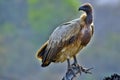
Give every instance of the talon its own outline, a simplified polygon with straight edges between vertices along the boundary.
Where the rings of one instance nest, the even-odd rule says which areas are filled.
[[[82,72],[86,73],[87,74],[91,74],[93,73],[89,71],[92,69],[94,68],[88,68],[88,69],[81,67]]]
[[[72,66],[70,68],[69,66],[67,73],[65,74],[73,74],[74,77],[76,77],[76,75]]]
[[[73,63],[72,66],[75,67],[73,68],[77,70],[77,74],[78,73],[81,75],[82,70],[80,65],[78,64]]]
[[[93,73],[89,71],[94,68],[87,68],[89,69],[85,68],[84,68],[78,64],[73,63],[72,66],[77,69],[78,69],[78,74],[79,72],[81,76],[81,72],[83,72],[87,74],[91,74]]]

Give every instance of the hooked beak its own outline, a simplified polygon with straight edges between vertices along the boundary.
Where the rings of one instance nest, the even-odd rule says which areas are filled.
[[[85,8],[86,7],[82,6],[80,7],[79,7],[78,11],[83,10],[84,12]]]

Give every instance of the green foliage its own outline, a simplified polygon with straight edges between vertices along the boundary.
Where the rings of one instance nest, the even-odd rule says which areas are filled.
[[[44,34],[45,33],[44,31],[45,29],[47,33],[49,29],[53,28],[54,27],[50,27],[48,26],[53,26],[55,27],[59,25],[61,21],[62,23],[65,19],[66,20],[74,15],[75,16],[74,14],[78,15],[77,14],[77,9],[79,5],[79,1],[71,0],[60,0],[62,1],[54,0],[43,0],[45,1],[39,0],[28,0],[29,9],[28,12],[28,21],[29,19],[31,26],[32,24],[32,28],[36,31]]]
[[[72,8],[77,9],[80,4],[78,1],[72,0],[64,0],[69,4],[70,4]]]

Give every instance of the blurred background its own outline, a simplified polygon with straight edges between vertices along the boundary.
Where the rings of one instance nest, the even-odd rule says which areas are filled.
[[[87,68],[89,68],[93,67],[92,73],[94,73],[91,75],[87,74],[87,75],[83,73],[79,78],[79,80],[101,80],[106,76],[108,76],[114,73],[116,73],[120,74],[120,0],[0,0],[0,80],[61,80],[64,75],[65,75],[67,64],[66,62],[62,63],[54,64],[54,63],[49,66],[45,68],[40,67],[42,61],[38,61],[35,56],[36,52],[43,43],[47,40],[54,29],[59,25],[63,23],[79,17],[81,13],[82,12],[78,12],[78,9],[80,5],[86,2],[90,2],[93,5],[94,9],[94,14],[95,32],[90,44],[86,48],[81,51],[81,54],[78,55],[78,60],[81,65]]]

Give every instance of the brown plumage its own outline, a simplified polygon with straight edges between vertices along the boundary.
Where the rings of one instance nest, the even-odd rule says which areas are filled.
[[[77,19],[67,22],[57,27],[53,32],[49,38],[49,40],[44,44],[42,46],[38,51],[37,54],[37,58],[42,59],[42,67],[44,67],[48,66],[51,62],[56,62],[54,63],[61,62],[65,62],[63,61],[68,60],[73,57],[74,59],[76,55],[83,47],[84,47],[88,44],[93,34],[94,30],[92,11],[92,6],[88,3],[84,4],[79,8],[79,10],[83,10],[85,13],[81,15],[81,17]]]

